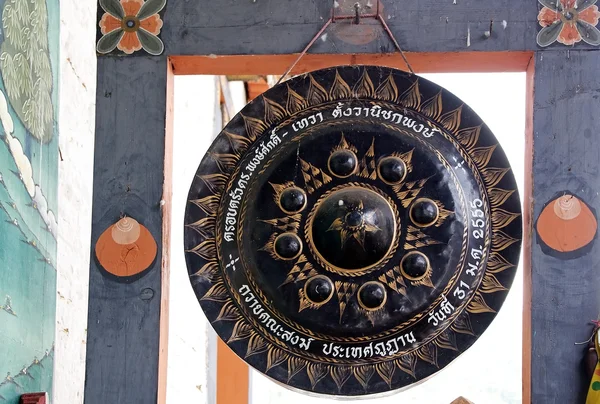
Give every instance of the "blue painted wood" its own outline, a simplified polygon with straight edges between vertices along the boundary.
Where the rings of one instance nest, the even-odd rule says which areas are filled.
[[[600,77],[597,72],[600,61],[600,51],[572,51],[536,53],[535,60],[534,147],[533,176],[533,201],[525,201],[526,206],[533,202],[533,220],[537,219],[544,205],[554,197],[557,192],[568,190],[577,195],[598,212],[600,208],[599,192],[600,188],[600,124],[597,117],[600,110]],[[600,313],[600,245],[596,243],[588,254],[578,259],[563,260],[544,254],[534,233],[532,243],[532,398],[533,404],[548,404],[583,403],[589,382],[582,366],[582,360],[588,346],[574,344],[588,339],[592,330],[590,320],[597,319]]]
[[[167,63],[165,57],[105,58],[98,58],[98,74],[92,231],[92,247],[96,243],[101,233],[125,215],[132,217],[148,228],[158,244],[158,255],[152,267],[141,278],[129,283],[108,275],[99,267],[93,251],[91,256],[85,396],[85,404],[129,403],[154,404],[157,398],[161,286],[161,253],[162,221],[160,202],[163,190],[163,167],[165,128]]]

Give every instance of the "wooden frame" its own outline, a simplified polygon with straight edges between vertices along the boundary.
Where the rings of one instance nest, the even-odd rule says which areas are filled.
[[[482,52],[469,54],[451,53],[418,53],[406,55],[415,73],[454,73],[527,72],[527,115],[525,168],[527,172],[531,172],[532,162],[533,70],[533,52]],[[297,55],[225,55],[216,57],[200,56],[169,56],[169,74],[168,82],[172,82],[174,75],[255,75],[282,74],[297,57]],[[250,383],[248,366],[232,352],[226,344],[219,340],[217,351],[217,385],[216,404],[247,404],[249,399],[248,387]],[[299,74],[336,65],[352,65],[369,64],[389,66],[406,69],[406,65],[400,55],[396,54],[364,54],[342,55],[337,54],[315,55],[305,55],[290,74]],[[530,261],[523,260],[525,293],[524,300],[523,333],[523,402],[530,402],[530,361],[531,333],[530,304],[530,294],[526,285],[531,285]],[[531,226],[526,225],[524,231],[524,251],[531,251],[526,241],[531,239]],[[532,194],[530,177],[526,176],[525,189],[526,195]],[[171,112],[173,95],[170,91],[167,95],[168,104],[167,113]],[[161,320],[161,330],[165,330],[168,325],[168,317]],[[166,353],[161,350],[160,363],[166,365]],[[166,378],[159,380],[159,389],[166,385]],[[166,367],[161,367],[160,375],[166,375]],[[530,215],[526,213],[525,223],[530,223]],[[168,300],[163,299],[163,306],[168,306]],[[163,278],[163,282],[168,282],[168,278]],[[165,404],[159,399],[159,404]]]
[[[281,74],[296,58],[298,54],[320,31],[331,14],[330,1],[298,0],[284,8],[267,1],[250,2],[197,0],[193,1],[152,1],[145,11],[145,27],[154,32],[145,36],[145,49],[130,48],[132,36],[119,49],[114,41],[125,37],[110,32],[108,11],[99,6],[99,45],[94,180],[92,223],[92,250],[100,234],[125,214],[138,219],[151,233],[159,247],[157,260],[141,277],[134,280],[108,278],[96,260],[91,259],[85,397],[85,404],[103,404],[107,402],[163,402],[165,388],[168,287],[168,248],[166,244],[171,204],[169,162],[173,75],[182,74]],[[523,401],[538,404],[583,402],[589,382],[581,370],[581,360],[586,348],[573,343],[587,340],[592,329],[588,321],[598,317],[600,276],[596,268],[600,250],[593,236],[583,250],[572,253],[549,249],[535,227],[543,209],[562,195],[571,195],[590,211],[588,222],[597,228],[596,212],[600,211],[600,161],[599,124],[596,118],[600,109],[600,77],[596,72],[600,62],[600,32],[596,27],[600,13],[592,1],[570,16],[551,10],[551,1],[469,0],[442,3],[437,0],[408,0],[400,2],[381,0],[385,22],[417,72],[527,72],[527,179],[524,200],[524,265],[525,271],[523,385]],[[352,25],[351,21],[332,23],[296,67],[295,74],[337,64],[378,64],[407,69],[389,37],[378,20]],[[567,29],[572,18],[587,18],[587,33]],[[341,14],[351,13],[354,1],[339,0]],[[119,0],[104,0],[99,4],[112,4],[114,14]],[[575,239],[579,234],[576,229],[569,236]],[[113,24],[116,31],[125,25]],[[366,8],[368,0],[358,0]]]

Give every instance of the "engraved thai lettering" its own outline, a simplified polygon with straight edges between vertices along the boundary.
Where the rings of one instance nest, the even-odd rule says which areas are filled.
[[[254,315],[259,316],[264,310],[264,309],[259,303],[253,310]]]
[[[282,335],[282,340],[286,341],[290,341],[292,337],[295,333],[295,331],[284,331]]]
[[[381,114],[381,107],[378,105],[373,105],[371,108],[371,116],[374,118],[379,118],[379,117]]]
[[[272,142],[273,146],[273,147],[281,143],[281,141],[278,135],[277,134],[275,129],[273,129],[270,136],[270,142]],[[287,131],[283,136],[287,135]]]
[[[403,335],[398,337],[397,336],[396,340],[401,342],[403,347],[406,346],[406,342]]]
[[[245,296],[248,292],[252,291],[251,290],[248,285],[243,284],[238,290],[242,296]]]
[[[224,239],[228,242],[232,242],[234,239],[234,233],[229,231],[226,231],[224,234]]]
[[[265,157],[272,149],[272,144],[270,147],[268,141],[266,145],[262,141],[260,145],[262,158],[261,159]]]
[[[238,188],[234,189],[236,190],[230,192],[229,194],[233,201],[239,201],[241,198],[243,194],[243,191]],[[239,195],[238,193],[239,191]]]
[[[230,210],[231,209],[233,209],[234,213],[234,217],[237,213],[237,209],[239,208],[240,201],[239,200],[231,199],[229,203]]]
[[[483,252],[483,246],[479,246],[479,248],[471,248],[471,257],[474,259],[478,260],[482,258]]]
[[[249,308],[252,308],[258,304],[258,302],[259,301],[255,300],[249,305]]]
[[[466,291],[470,289],[470,286],[463,281],[461,281],[459,286],[455,289],[454,293],[453,293],[455,297],[457,297],[462,300],[466,297]]]
[[[476,199],[470,202],[470,204],[472,209],[475,209],[483,206],[483,202],[479,199]]]
[[[383,111],[382,114],[383,118],[387,120],[389,120],[390,119],[392,115],[392,111]]]
[[[407,117],[404,117],[402,124],[403,126],[408,128],[411,129],[415,125],[416,121]]]
[[[315,116],[318,116],[320,118],[320,122],[322,123],[324,119],[323,116],[324,115],[320,112],[318,113],[316,113]]]
[[[297,132],[297,131],[302,130],[308,127],[309,126],[307,117],[302,119],[296,122],[292,125],[293,129]]]
[[[246,170],[254,172],[253,171],[256,169],[257,165],[257,164],[251,161],[251,163],[250,161],[246,167]]]
[[[421,131],[426,127],[422,124],[418,124],[413,127],[413,130],[417,133],[421,133]],[[418,128],[420,129],[417,129]]]
[[[231,213],[229,211],[226,218],[225,217],[225,222],[227,225],[234,226],[236,223],[236,221],[235,217],[230,216]],[[235,216],[235,213],[234,214]]]
[[[409,334],[405,334],[406,337],[409,344],[413,344],[416,343],[416,338],[414,336],[412,330]]]
[[[323,346],[322,350],[324,355],[330,355],[332,351],[333,343],[324,343]]]
[[[355,115],[357,117],[359,117],[361,114],[361,110],[363,110],[359,107],[354,107]]]
[[[379,118],[381,113],[381,108],[379,105],[375,105],[370,108],[371,116],[377,118]]]
[[[296,335],[292,337],[291,342],[292,344],[296,345],[299,341],[300,337]]]
[[[341,348],[341,347],[336,345],[336,346],[333,347],[333,356],[339,356]]]
[[[344,105],[345,104],[341,103],[342,102],[338,103],[335,109],[332,114],[332,115],[334,118],[338,118],[342,116],[342,108]]]
[[[392,340],[387,341],[386,345],[388,353],[388,355],[392,355],[396,354],[399,350],[399,348],[395,339],[390,339]]]
[[[438,325],[438,321],[433,311],[429,313],[428,323],[432,323],[433,321],[433,325],[434,327]]]
[[[403,116],[403,115],[398,113],[394,113],[392,118],[392,122],[397,123],[395,124],[400,124],[402,120]]]
[[[269,320],[267,320],[266,325],[268,328],[272,328],[272,326],[276,324],[276,320],[272,318],[269,318]]]
[[[249,292],[248,296],[245,297],[245,300],[247,303],[254,299],[255,299],[255,297],[253,293]]]
[[[266,323],[270,318],[270,316],[266,311],[259,316],[259,320],[263,323]]]
[[[449,302],[446,295],[444,295],[444,299],[441,305],[441,309],[447,314],[451,314],[455,309],[453,305]]]
[[[368,346],[364,347],[363,351],[364,357],[372,357],[373,355],[373,343],[371,342]]]
[[[363,108],[364,114],[367,118],[369,116],[370,108],[364,107]]]
[[[350,349],[352,357],[355,358],[362,358],[363,347],[351,347]]]
[[[385,344],[382,342],[378,342],[380,343],[375,344],[375,354],[377,355],[384,356],[385,354]]]
[[[316,119],[315,115],[312,115],[308,117],[310,124],[313,125],[316,123]]]
[[[347,117],[351,116],[352,114],[352,107],[351,109],[350,107],[346,109],[343,113],[344,116]]]
[[[422,133],[424,137],[428,138],[432,137],[435,133],[441,133],[441,132],[438,128],[432,127],[426,129]]]
[[[471,223],[473,227],[479,228],[484,227],[485,223],[483,219],[471,219]]]
[[[466,271],[467,274],[474,277],[475,276],[478,269],[478,267],[476,264],[470,263],[468,263],[468,268]],[[479,263],[479,261],[477,261],[477,265]]]
[[[437,318],[440,322],[446,319],[446,315],[441,311],[439,311],[435,313],[436,320]]]

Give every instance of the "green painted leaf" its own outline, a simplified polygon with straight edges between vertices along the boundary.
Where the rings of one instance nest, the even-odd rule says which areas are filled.
[[[592,386],[592,390],[595,391],[600,391],[600,382],[596,381],[594,382],[593,382]]]
[[[156,56],[161,54],[164,50],[164,45],[162,41],[156,36],[140,28],[137,32],[138,37],[141,43],[144,50],[150,54]]]
[[[537,41],[538,45],[542,47],[546,47],[550,45],[556,41],[563,27],[563,22],[559,20],[548,26],[541,29],[537,36]]]
[[[119,42],[122,38],[125,32],[121,29],[116,30],[112,31],[105,35],[98,41],[97,48],[98,53],[105,54],[110,52],[114,50],[117,46]]]
[[[164,8],[166,4],[166,0],[146,0],[140,9],[137,16],[141,20],[147,18],[159,12]]]
[[[600,46],[600,31],[595,27],[585,21],[579,20],[576,24],[577,29],[581,36],[584,42],[590,45],[595,46]]]
[[[102,9],[113,16],[119,19],[123,19],[125,16],[125,12],[119,0],[99,0],[99,3]]]
[[[593,5],[597,3],[597,0],[580,0],[577,5],[577,11],[580,12],[581,12]]]
[[[557,10],[562,6],[559,1],[560,0],[538,0],[541,5],[543,5],[543,6],[553,10]]]

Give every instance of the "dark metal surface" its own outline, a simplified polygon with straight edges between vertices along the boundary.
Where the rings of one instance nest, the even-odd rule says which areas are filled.
[[[473,111],[450,93],[418,76],[382,67],[338,67],[295,78],[266,92],[243,109],[220,134],[203,160],[191,187],[186,213],[185,244],[188,269],[194,290],[215,330],[237,354],[255,368],[283,384],[321,394],[351,396],[378,393],[405,387],[438,371],[467,349],[492,321],[511,284],[518,261],[521,235],[520,202],[508,162],[492,133]]]

